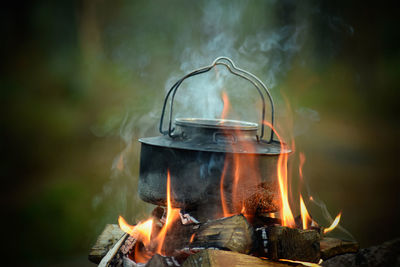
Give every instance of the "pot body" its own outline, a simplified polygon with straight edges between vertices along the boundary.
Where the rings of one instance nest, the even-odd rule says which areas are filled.
[[[279,155],[232,153],[181,149],[164,146],[158,146],[150,144],[142,143],[141,150],[139,188],[139,195],[144,201],[158,205],[165,205],[167,197],[167,172],[170,171],[172,203],[173,207],[185,208],[189,208],[204,204],[210,204],[221,203],[221,189],[227,200],[232,199],[232,193],[234,188],[235,180],[239,179],[238,185],[240,189],[251,188],[262,182],[272,182],[277,181],[276,172],[277,162]]]
[[[280,154],[291,152],[287,150],[282,151],[280,144],[275,142],[269,143],[260,140],[257,136],[257,124],[242,121],[199,119],[176,119],[175,137],[168,135],[138,139],[142,143],[141,148],[139,185],[138,187],[139,195],[144,201],[159,205],[165,205],[167,197],[167,174],[169,170],[171,181],[172,206],[182,208],[188,208],[207,205],[220,206],[222,197],[229,207],[238,207],[237,203],[254,193],[260,183],[273,183],[277,181],[277,162]]]

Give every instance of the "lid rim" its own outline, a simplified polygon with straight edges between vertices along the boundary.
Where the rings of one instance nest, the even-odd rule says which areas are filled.
[[[254,131],[258,131],[258,124],[256,123],[244,121],[235,120],[221,119],[213,119],[193,118],[175,118],[175,124],[179,126],[188,127],[209,128],[216,129],[233,130]]]

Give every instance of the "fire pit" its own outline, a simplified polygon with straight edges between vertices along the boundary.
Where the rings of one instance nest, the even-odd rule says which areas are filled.
[[[358,251],[357,243],[347,242],[328,241],[322,237],[339,223],[340,214],[328,229],[321,227],[309,216],[302,197],[300,200],[301,216],[294,218],[288,201],[287,160],[291,151],[281,139],[274,127],[274,105],[271,95],[263,82],[251,73],[238,68],[229,58],[219,57],[210,65],[193,71],[176,82],[168,92],[165,99],[159,126],[161,136],[140,138],[141,148],[139,186],[139,195],[144,201],[157,205],[149,219],[134,226],[130,225],[120,216],[119,221],[120,232],[117,228],[104,232],[99,239],[97,248],[92,251],[92,260],[103,266],[265,266],[311,265],[323,259],[344,251]],[[174,99],[179,87],[185,79],[208,71],[219,65],[225,66],[229,72],[246,80],[258,91],[262,101],[261,119],[260,124],[249,122],[223,119],[183,118],[173,119],[173,109]],[[104,240],[125,233],[108,252]],[[266,97],[270,100],[271,116],[270,122],[266,122]],[[169,98],[170,99],[168,128],[164,130],[164,119]],[[268,139],[264,139],[266,125],[270,130]]]

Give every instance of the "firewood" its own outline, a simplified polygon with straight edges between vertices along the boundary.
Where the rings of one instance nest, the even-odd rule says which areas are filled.
[[[171,225],[166,235],[163,250],[167,256],[171,256],[176,255],[176,252],[186,248],[195,250],[209,248],[216,248],[229,250],[244,253],[249,253],[252,248],[254,240],[255,240],[253,227],[251,226],[243,215],[235,215],[233,216],[209,221],[205,223],[188,225],[182,225],[180,221],[177,221]]]
[[[157,254],[156,254],[146,263],[145,267],[175,267],[181,266],[178,261],[174,258],[172,257],[168,257]]]
[[[247,266],[258,267],[278,267],[299,266],[303,265],[296,263],[289,263],[277,262],[248,255],[245,254],[227,251],[210,249],[207,249],[202,251],[187,258],[181,267],[243,267]]]
[[[336,256],[324,261],[321,265],[325,267],[354,267],[377,266],[400,266],[400,238],[383,243],[379,245],[367,248],[360,249],[357,253],[348,253]]]
[[[123,236],[124,232],[115,224],[107,224],[102,233],[101,233],[93,247],[91,249],[88,257],[90,261],[94,263],[99,264],[101,260],[119,239]]]
[[[259,256],[264,256],[273,260],[284,259],[313,262],[318,262],[320,259],[320,247],[319,243],[320,239],[320,233],[314,230],[304,230],[280,226],[270,226],[268,227],[256,229],[256,234],[259,246],[258,253]]]
[[[123,258],[121,256],[121,249],[120,249],[129,237],[129,235],[125,233],[124,234],[117,243],[116,242],[113,246],[102,259],[99,264],[98,266],[100,267],[115,266],[122,266],[122,262]]]
[[[251,251],[255,239],[253,227],[248,222],[242,214],[215,220],[202,224],[196,232],[193,241],[190,245],[191,248],[201,247],[202,248],[219,248],[247,254]]]
[[[359,248],[359,246],[357,242],[349,241],[344,241],[339,239],[333,238],[325,237],[320,241],[320,245],[321,257],[324,261],[325,260],[338,255],[348,253],[354,253],[358,252]]]

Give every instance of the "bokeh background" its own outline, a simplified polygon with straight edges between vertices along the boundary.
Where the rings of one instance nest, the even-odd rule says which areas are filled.
[[[278,107],[277,119],[286,138],[293,136],[297,148],[290,162],[294,180],[298,179],[298,152],[305,153],[304,179],[313,195],[324,201],[332,215],[343,212],[341,223],[364,248],[400,236],[399,128],[398,111],[400,63],[398,21],[395,8],[381,2],[349,1],[130,1],[54,1],[38,0],[3,4],[0,17],[1,43],[1,154],[0,167],[2,179],[1,193],[3,245],[13,266],[93,266],[86,260],[89,249],[106,223],[115,223],[120,213],[131,222],[144,218],[151,207],[136,196],[139,150],[138,137],[157,135],[157,125],[165,92],[174,80],[193,68],[209,64],[217,55],[230,56],[239,66],[256,74],[269,85]],[[199,99],[214,97],[203,84],[214,80],[202,80],[202,90],[195,90],[200,95],[181,99],[181,112],[197,113]],[[254,109],[258,106],[243,100],[247,93],[232,95],[233,102],[241,111]],[[203,107],[214,111],[222,108],[220,99]]]

